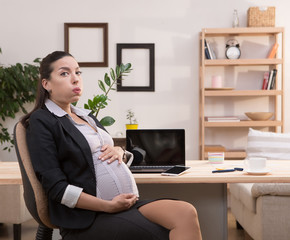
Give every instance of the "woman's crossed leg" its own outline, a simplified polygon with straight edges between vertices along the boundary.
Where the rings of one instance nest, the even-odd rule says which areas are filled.
[[[145,217],[151,221],[164,227],[171,231],[169,235],[170,240],[201,240],[202,238],[196,209],[189,203],[183,201],[169,200],[159,200],[147,204],[140,207],[139,210]]]

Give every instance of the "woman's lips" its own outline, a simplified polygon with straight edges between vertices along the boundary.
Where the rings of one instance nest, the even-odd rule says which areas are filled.
[[[77,87],[78,88],[74,88],[73,91],[74,93],[79,94],[81,91],[81,89]]]

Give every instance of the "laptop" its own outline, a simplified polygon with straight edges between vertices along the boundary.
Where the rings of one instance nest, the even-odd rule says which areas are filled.
[[[185,165],[185,129],[138,129],[136,130],[126,130],[126,150],[132,152],[134,156],[133,164],[131,164],[130,169],[133,173],[160,173],[176,165]]]

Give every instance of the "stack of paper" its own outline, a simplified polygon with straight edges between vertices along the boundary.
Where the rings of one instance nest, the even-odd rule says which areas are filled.
[[[209,122],[239,122],[240,120],[240,118],[236,116],[211,116],[213,117],[207,116],[209,117],[205,117],[205,120]]]
[[[210,163],[223,163],[224,161],[224,152],[208,152],[208,159]]]

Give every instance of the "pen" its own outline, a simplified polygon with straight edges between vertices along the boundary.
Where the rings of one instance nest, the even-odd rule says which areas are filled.
[[[212,173],[216,173],[229,172],[233,172],[237,170],[234,169],[223,169],[219,170],[213,170]]]
[[[243,168],[234,168],[234,170],[239,171],[243,171]]]
[[[243,168],[236,168],[232,169],[223,169],[213,170],[212,173],[228,172],[241,171],[243,171]]]

